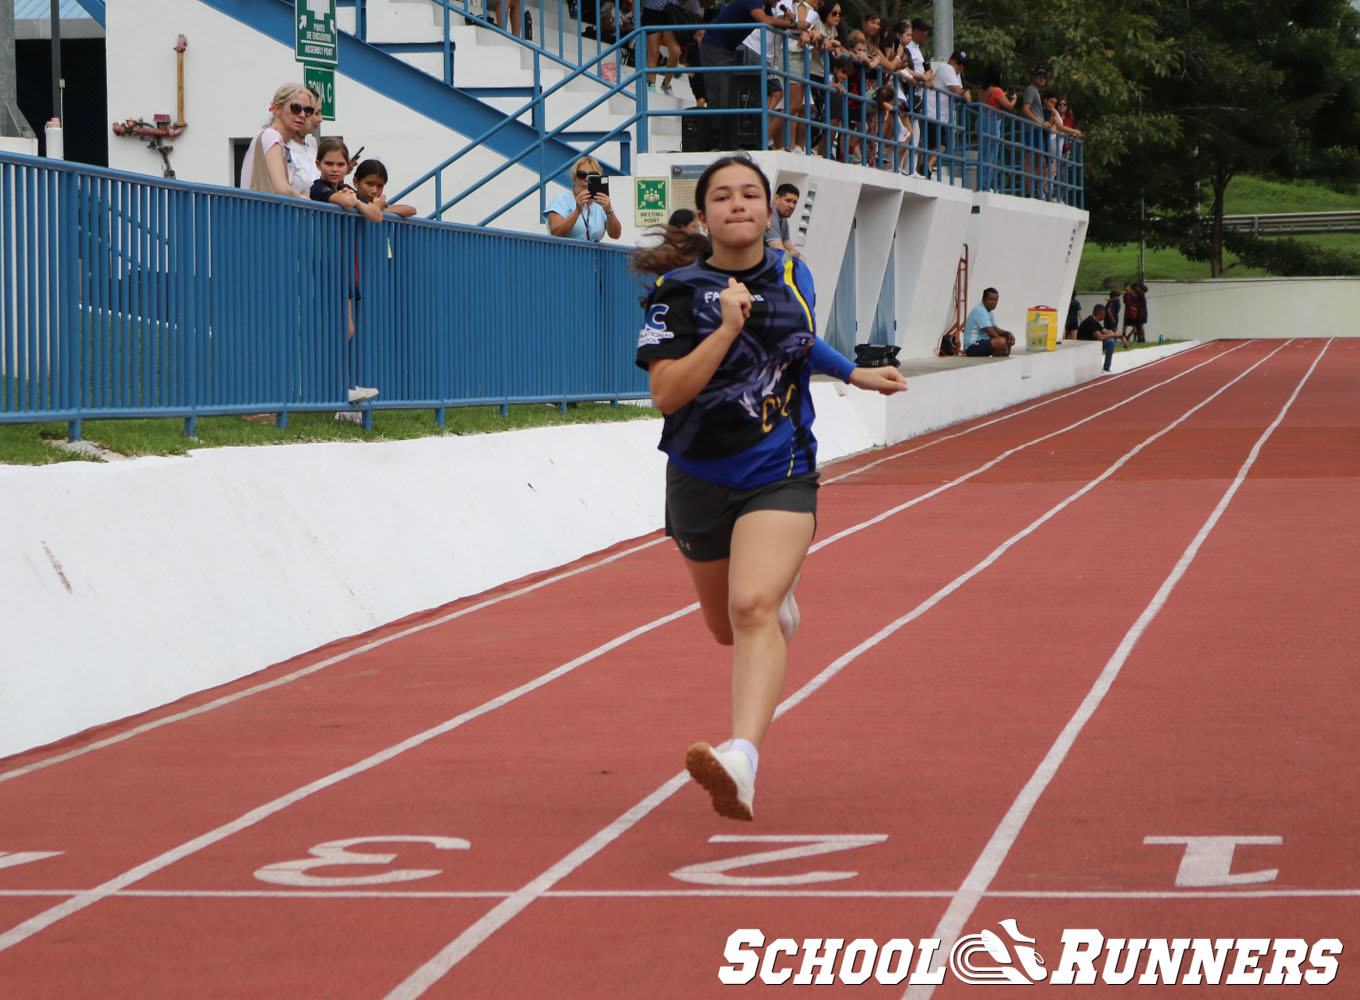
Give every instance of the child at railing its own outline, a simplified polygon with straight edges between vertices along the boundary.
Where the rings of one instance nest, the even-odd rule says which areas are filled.
[[[344,181],[350,170],[350,154],[344,142],[337,137],[328,137],[319,144],[317,154],[317,163],[321,176],[311,184],[310,194],[311,200],[337,205],[343,208],[355,210],[371,221],[380,222],[383,210],[369,201],[360,199],[356,190]]]
[[[382,222],[382,211],[378,206],[361,198],[356,190],[345,182],[345,176],[349,173],[351,160],[347,145],[337,137],[328,137],[318,144],[317,163],[321,176],[312,185],[309,193],[312,200],[354,210],[370,221]],[[352,341],[355,334],[355,305],[360,300],[358,251],[356,246],[353,284],[346,297],[347,341]],[[347,391],[347,399],[351,404],[365,402],[377,396],[378,389],[356,385],[347,377],[350,387]],[[356,410],[336,412],[336,419],[360,422],[363,414]],[[347,348],[346,368],[352,372],[356,365],[351,350]]]
[[[360,200],[373,204],[382,212],[391,213],[403,218],[408,218],[418,213],[414,206],[403,204],[392,205],[387,203],[383,193],[388,179],[387,169],[382,162],[376,159],[369,159],[360,163],[355,171],[354,180],[355,189]]]

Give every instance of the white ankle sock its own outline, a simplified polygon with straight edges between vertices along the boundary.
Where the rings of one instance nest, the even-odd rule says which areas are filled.
[[[759,753],[757,749],[753,744],[746,740],[738,738],[731,739],[731,748],[739,750],[746,756],[751,767],[752,777],[754,777],[758,768],[759,757]]]

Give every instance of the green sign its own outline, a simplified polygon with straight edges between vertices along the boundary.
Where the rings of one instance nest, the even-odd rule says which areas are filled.
[[[322,103],[323,121],[335,121],[335,78],[334,69],[330,67],[305,65],[304,70],[304,84],[311,89],[321,95]]]
[[[663,223],[668,219],[668,182],[666,178],[635,178],[635,203],[636,225],[647,226]]]
[[[295,59],[301,62],[334,65],[338,62],[338,32],[336,22],[336,0],[295,0]]]

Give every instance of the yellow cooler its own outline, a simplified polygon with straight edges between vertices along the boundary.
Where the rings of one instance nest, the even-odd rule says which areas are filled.
[[[1028,309],[1026,325],[1026,345],[1029,352],[1048,350],[1055,351],[1058,343],[1058,311],[1052,307],[1044,305],[1038,305]]]

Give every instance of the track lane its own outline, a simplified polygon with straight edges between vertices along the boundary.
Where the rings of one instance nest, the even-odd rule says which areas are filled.
[[[706,693],[707,697],[703,697],[701,693],[698,701],[695,702],[702,706],[704,702],[711,702],[711,693],[715,690],[721,690],[721,687],[715,688],[708,680],[704,680],[703,684],[696,684],[696,694],[699,694],[699,691],[703,691],[703,693]],[[646,746],[649,742],[654,749],[654,740],[642,740],[642,746]],[[692,645],[692,634],[691,637],[687,639],[684,639],[684,645]],[[881,550],[885,544],[880,540],[877,544]],[[828,554],[828,558],[830,558],[831,552],[833,550],[827,550]],[[711,653],[706,653],[706,656],[711,660]],[[762,791],[764,796],[764,790],[766,790],[763,785]],[[433,766],[438,766],[438,762],[435,762]],[[609,750],[613,751],[613,747],[611,743],[611,747]],[[711,708],[711,703],[707,707]],[[646,752],[646,750],[642,750],[641,752]],[[830,528],[831,524],[826,527]],[[672,573],[672,577],[676,575]],[[669,678],[668,681],[669,684]]]
[[[418,995],[419,990],[438,982],[439,968],[434,968],[427,974],[422,974],[417,982],[415,978],[409,984],[409,992],[401,990],[395,992],[392,996]],[[493,949],[485,955],[474,956],[471,960],[474,967],[479,964],[488,964],[492,966],[500,966],[495,957],[495,945],[490,943],[486,947]],[[438,966],[447,964],[451,960],[456,962],[462,949],[455,941],[452,952],[441,957],[436,964]],[[661,816],[662,812],[672,810],[674,804],[667,802],[663,810],[658,810],[658,816]],[[443,995],[437,988],[432,995]],[[611,851],[618,849],[618,845],[611,845]],[[513,947],[513,939],[508,937],[507,939]],[[842,680],[838,679],[838,691]],[[475,976],[475,971],[468,974]],[[622,869],[628,870],[625,864]],[[503,941],[501,947],[506,946]],[[862,699],[859,704],[864,704]],[[785,726],[781,722],[781,727]]]

